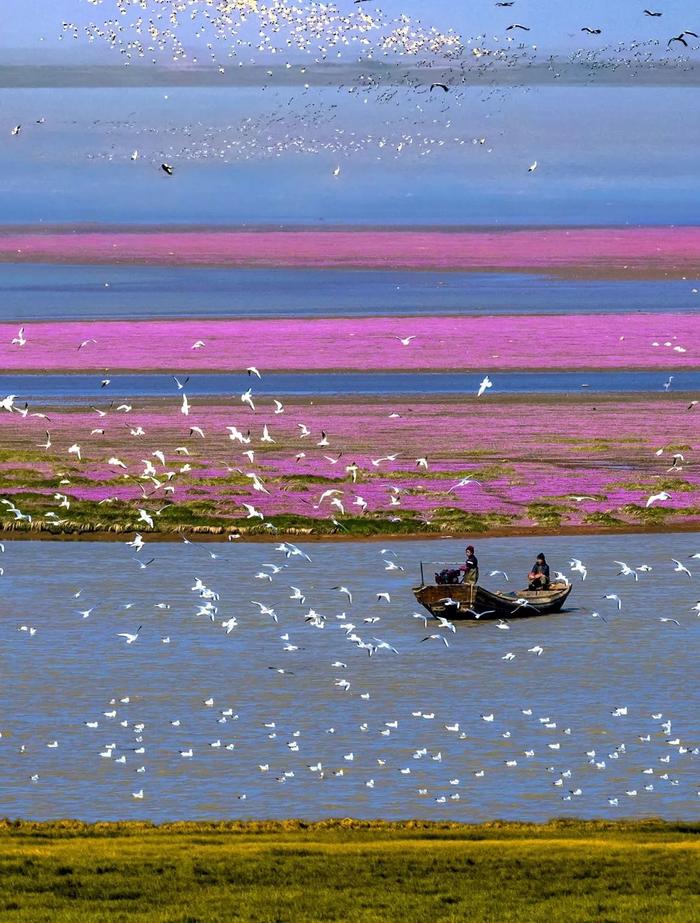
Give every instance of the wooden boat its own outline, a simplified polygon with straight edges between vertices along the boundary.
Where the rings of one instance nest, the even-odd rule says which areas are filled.
[[[572,590],[572,585],[568,583],[552,583],[547,590],[532,590],[526,589],[516,592],[491,591],[477,585],[467,583],[422,585],[414,588],[413,592],[419,603],[435,617],[444,616],[451,620],[484,620],[524,618],[559,612]]]

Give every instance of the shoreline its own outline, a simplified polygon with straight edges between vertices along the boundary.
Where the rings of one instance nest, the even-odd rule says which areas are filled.
[[[438,368],[432,367],[387,367],[363,369],[357,367],[309,368],[265,367],[264,375],[297,375],[320,376],[330,374],[350,375],[365,374],[369,376],[373,374],[483,374],[484,363],[480,365]],[[614,374],[619,372],[630,373],[680,373],[700,371],[700,357],[697,365],[687,364],[679,368],[669,363],[645,366],[631,366],[621,365],[614,368],[607,366],[527,366],[529,367],[497,365],[498,374],[572,374],[597,373]],[[89,375],[100,371],[100,366],[82,368],[68,368],[42,369],[34,367],[16,368],[2,371],[5,378],[16,375],[41,377],[47,374],[65,376]],[[134,367],[109,365],[110,374],[150,376],[154,375],[171,376],[174,369],[166,367]],[[194,374],[201,377],[226,374],[237,375],[244,374],[239,368],[223,367],[210,367],[202,369],[190,368],[178,370],[179,374]],[[667,393],[683,397],[694,395],[695,391],[685,389],[666,392],[622,392],[622,396],[649,393],[655,396],[662,396]],[[395,392],[390,394],[366,395],[366,397],[387,399],[405,396],[420,396]],[[440,398],[463,395],[474,396],[471,391],[444,393],[436,392]],[[617,396],[620,392],[610,391],[606,392],[595,392],[597,396]],[[549,392],[533,392],[524,393],[549,396]],[[499,395],[507,397],[519,396],[517,392]],[[206,400],[218,395],[203,395]],[[434,392],[424,392],[424,396],[432,396]],[[561,392],[566,396],[570,396],[570,392]],[[291,395],[292,399],[304,395]],[[488,396],[491,401],[497,394]],[[496,367],[496,362],[491,362],[492,367]],[[330,398],[336,395],[323,395]]]
[[[119,542],[138,532],[148,538],[149,543],[178,543],[185,537],[196,536],[197,542],[224,542],[233,541],[237,543],[266,544],[288,540],[302,541],[306,543],[342,542],[367,543],[394,541],[485,540],[501,538],[545,537],[552,538],[564,538],[578,536],[682,534],[700,533],[700,521],[647,526],[636,524],[613,527],[593,525],[570,526],[560,529],[553,529],[541,526],[516,526],[512,528],[498,528],[480,532],[460,531],[441,532],[435,531],[398,533],[388,532],[355,536],[337,532],[327,534],[297,530],[280,530],[273,533],[248,533],[243,529],[198,526],[186,527],[170,532],[151,532],[137,527],[115,531],[86,529],[68,532],[50,532],[46,529],[37,530],[23,529],[0,529],[0,541]]]
[[[254,819],[180,820],[157,823],[147,820],[129,820],[88,822],[69,818],[42,821],[18,818],[0,818],[0,835],[54,834],[76,836],[109,836],[113,833],[154,835],[167,833],[273,834],[366,831],[383,832],[442,833],[459,834],[479,840],[484,833],[495,839],[514,835],[531,836],[572,832],[579,834],[612,832],[623,833],[648,833],[700,835],[700,820],[670,820],[653,816],[645,818],[591,819],[566,816],[554,817],[541,823],[497,818],[484,822],[439,821],[417,818],[392,821],[379,818],[366,820],[350,817],[331,817],[314,820],[292,818],[277,820]]]

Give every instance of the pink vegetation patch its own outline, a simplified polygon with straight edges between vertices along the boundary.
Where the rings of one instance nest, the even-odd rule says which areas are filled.
[[[604,315],[589,314],[572,316],[440,317],[274,320],[218,320],[34,323],[25,326],[26,345],[11,344],[18,331],[15,324],[0,324],[0,366],[7,371],[149,370],[191,371],[240,370],[252,364],[263,370],[481,370],[631,368],[692,368],[700,366],[700,314]],[[400,338],[412,339],[404,346]]]
[[[398,268],[417,269],[559,269],[585,267],[594,272],[614,272],[625,276],[635,272],[651,273],[696,264],[700,245],[700,227],[662,227],[658,228],[562,228],[482,231],[408,230],[301,230],[279,231],[256,230],[186,231],[8,231],[0,235],[0,261],[47,261],[248,266]]]
[[[477,516],[501,515],[520,525],[546,520],[547,510],[532,508],[545,503],[555,507],[565,524],[577,525],[603,513],[625,522],[636,522],[650,495],[666,490],[669,498],[655,504],[668,523],[697,521],[700,513],[700,474],[693,464],[674,466],[672,458],[677,451],[692,459],[699,448],[696,412],[672,397],[546,399],[536,414],[524,401],[506,398],[441,401],[414,400],[361,404],[339,401],[287,402],[284,415],[274,415],[271,399],[262,399],[255,414],[236,403],[216,404],[194,401],[189,418],[180,415],[178,398],[157,405],[137,406],[127,415],[112,410],[100,422],[101,434],[92,434],[96,419],[93,410],[51,411],[51,451],[38,450],[47,423],[39,418],[0,413],[0,439],[5,447],[39,456],[43,469],[53,468],[56,487],[16,483],[2,493],[13,496],[21,508],[21,493],[44,494],[48,508],[65,515],[51,495],[56,489],[76,500],[105,500],[116,497],[150,509],[162,507],[166,498],[175,504],[201,500],[227,518],[240,519],[246,514],[242,503],[252,503],[267,516],[288,512],[320,520],[347,515],[389,516],[409,513],[430,519],[448,508]],[[244,445],[229,438],[229,427],[236,427],[249,441]],[[142,437],[132,437],[124,420],[145,430]],[[258,473],[267,492],[255,491],[251,474]],[[156,467],[157,482],[143,476],[147,463]],[[70,445],[81,445],[82,461],[67,452]],[[357,483],[352,482],[348,468],[357,465]],[[261,441],[265,425],[273,443]],[[201,428],[204,436],[190,433],[193,424]],[[38,462],[24,462],[33,475]],[[417,462],[427,456],[427,471]],[[154,454],[163,451],[165,466]],[[242,453],[254,450],[253,461]]]

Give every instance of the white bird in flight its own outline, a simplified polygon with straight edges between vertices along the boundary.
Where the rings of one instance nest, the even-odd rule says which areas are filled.
[[[650,495],[648,498],[645,505],[647,508],[651,507],[654,503],[659,502],[666,501],[671,499],[671,495],[665,491],[661,491],[658,493]]]
[[[477,397],[481,397],[486,391],[488,389],[492,388],[493,384],[490,379],[488,375],[486,375],[479,384],[479,388],[477,393]]]
[[[120,633],[116,636],[125,638],[126,644],[131,645],[138,639],[140,631],[143,626],[139,626],[135,634],[124,632]]]

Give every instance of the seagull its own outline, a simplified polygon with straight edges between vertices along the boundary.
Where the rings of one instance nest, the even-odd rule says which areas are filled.
[[[377,649],[386,649],[398,655],[398,650],[387,642],[375,637],[373,640]]]
[[[438,88],[443,90],[446,94],[449,90],[449,87],[443,83],[434,83],[430,85],[430,91],[432,92],[433,90]]]
[[[145,523],[149,528],[154,529],[154,521],[152,517],[146,510],[138,508],[137,511],[139,515],[139,520]]]
[[[12,339],[11,342],[12,345],[17,345],[21,347],[25,345],[27,341],[25,335],[25,329],[22,325],[19,329],[17,336]]]
[[[183,392],[181,408],[181,413],[184,415],[189,415],[190,408],[188,399],[186,394]]]
[[[634,577],[636,582],[638,579],[638,575],[637,571],[624,562],[619,561],[612,562],[618,564],[621,568],[617,575],[623,575],[627,576],[630,575]]]
[[[305,597],[299,588],[294,586],[289,587],[293,592],[289,598],[293,600],[298,600],[300,603],[300,605],[303,605],[305,601]]]
[[[602,33],[602,29],[599,28],[583,27],[582,26],[581,31],[593,35],[599,35]]]
[[[445,628],[449,630],[453,633],[456,633],[456,629],[455,625],[443,616],[435,616],[439,623],[439,628]]]
[[[680,622],[677,620],[672,618],[666,617],[659,617],[658,620],[663,623],[672,623],[679,627],[680,627]]]
[[[185,377],[182,381],[175,376],[172,376],[176,384],[178,390],[182,390],[189,380],[190,376]]]
[[[144,546],[145,543],[141,534],[137,532],[133,540],[129,542],[126,542],[126,545],[134,548],[136,552],[140,552]]]
[[[258,518],[264,521],[264,515],[252,505],[243,502],[242,506],[246,509],[247,513],[246,519]]]
[[[261,374],[257,367],[251,366],[246,368],[246,371],[249,377],[255,375],[258,379],[262,378]]]
[[[262,492],[268,494],[270,493],[265,487],[263,483],[259,477],[256,472],[249,472],[244,475],[252,481],[252,486],[255,491]]]
[[[656,502],[666,501],[671,499],[671,495],[665,491],[660,491],[659,493],[649,496],[645,504],[646,508],[650,507]]]
[[[573,558],[569,563],[572,571],[581,573],[583,582],[586,579],[587,573],[587,568],[583,564],[581,560]]]
[[[508,26],[505,31],[511,31],[509,30],[519,29],[525,31],[530,31],[530,27],[528,27],[518,23],[515,23]]]
[[[602,598],[610,600],[615,601],[617,605],[618,611],[622,609],[622,602],[620,598],[617,594],[605,594]]]
[[[468,486],[471,484],[476,484],[481,487],[481,482],[469,477],[465,477],[458,482],[447,490],[447,494],[459,488]]]
[[[353,598],[352,592],[345,586],[335,586],[331,588],[341,593],[345,594],[348,598],[350,604],[352,604]]]
[[[403,346],[408,346],[412,340],[416,338],[415,334],[407,337],[394,336],[393,338],[397,339],[401,344]]]
[[[488,389],[492,388],[493,384],[487,374],[480,383],[479,388],[477,393],[477,397],[481,397],[486,391]]]
[[[250,406],[251,410],[255,412],[255,407],[252,396],[252,389],[249,389],[239,397],[241,402]]]
[[[174,169],[170,164],[166,163],[162,163],[161,168],[167,175],[172,176],[174,172]]]
[[[447,647],[449,647],[449,643],[446,638],[442,635],[437,634],[433,634],[423,638],[420,643],[431,640],[436,640],[441,641]]]
[[[497,570],[492,570],[494,571],[489,572],[489,576],[492,577],[500,575],[504,577],[504,578],[508,583],[509,579],[508,574],[505,572]]]
[[[126,632],[120,633],[116,636],[125,638],[126,644],[131,645],[138,639],[142,626],[139,626],[135,634],[128,633]]]
[[[536,160],[531,164],[529,165],[528,170],[529,173],[532,173],[537,169],[538,165],[538,161]]]
[[[674,568],[674,572],[685,573],[689,578],[693,578],[691,572],[679,561],[675,559],[671,559],[676,566]]]

